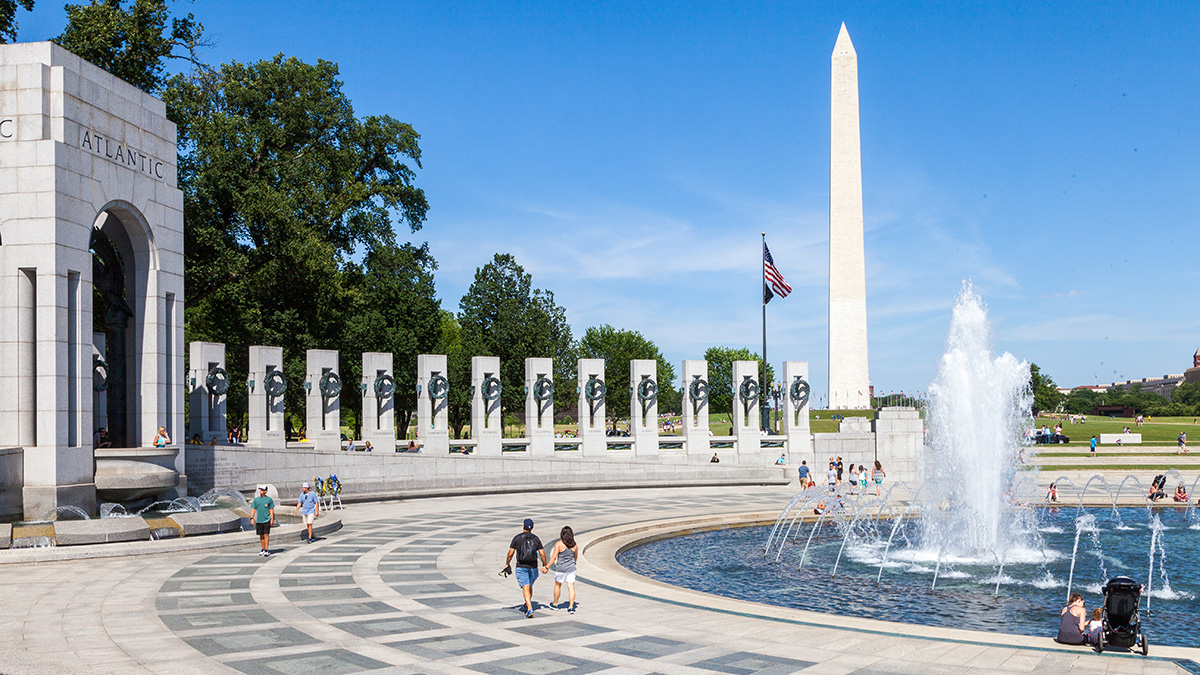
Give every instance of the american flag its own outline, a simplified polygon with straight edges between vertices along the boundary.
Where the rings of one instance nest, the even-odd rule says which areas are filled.
[[[783,276],[775,266],[774,261],[764,240],[763,253],[764,251],[764,304],[768,303],[776,294],[783,299],[791,292],[792,288],[788,285]]]

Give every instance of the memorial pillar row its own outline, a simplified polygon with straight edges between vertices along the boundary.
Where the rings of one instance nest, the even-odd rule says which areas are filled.
[[[396,384],[393,368],[393,355],[389,353],[375,353],[362,353],[362,381],[359,386],[363,393],[362,398],[363,442],[370,441],[377,452],[394,452],[397,448],[395,428],[395,406]]]
[[[697,458],[707,461],[710,450],[709,405],[708,363],[704,360],[687,360],[683,362],[682,373],[683,392],[682,396],[683,432],[687,454],[692,458]]]
[[[449,453],[448,398],[450,384],[447,378],[447,357],[443,355],[434,355],[424,354],[418,356],[417,373],[418,423],[417,438],[423,452],[445,455]]]
[[[528,440],[528,450],[531,456],[553,457],[554,453],[554,403],[553,358],[526,358],[525,363],[525,433]]]
[[[737,454],[741,459],[756,456],[761,453],[761,436],[759,412],[759,406],[761,402],[761,385],[759,381],[759,361],[734,361],[732,365],[732,402],[731,418],[733,422],[733,434],[736,438]]]
[[[227,421],[227,400],[230,383],[226,367],[225,345],[221,343],[194,341],[189,344],[189,360],[191,366],[188,381],[190,400],[188,439],[176,439],[181,444],[191,441],[193,436],[198,435],[205,445],[215,439],[220,443],[226,443],[228,438]]]
[[[657,457],[659,453],[658,421],[658,391],[660,384],[657,380],[657,362],[652,359],[639,359],[630,361],[631,409],[631,434],[635,456],[641,457]]]
[[[310,349],[306,351],[306,380],[304,384],[306,409],[306,437],[318,450],[340,450],[340,397],[342,386],[339,369],[339,353],[335,350]]]
[[[500,377],[500,358],[493,356],[476,356],[471,358],[471,437],[476,443],[474,452],[481,456],[501,456],[502,450],[503,422],[501,418],[501,399],[502,387]]]
[[[605,359],[579,359],[577,376],[578,400],[578,428],[582,454],[586,457],[602,457],[607,455],[606,428],[606,403],[608,392],[605,380]]]

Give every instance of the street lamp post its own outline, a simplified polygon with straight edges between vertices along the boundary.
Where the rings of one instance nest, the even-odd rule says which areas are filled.
[[[775,419],[772,425],[772,430],[774,433],[778,433],[779,412],[779,402],[783,390],[780,382],[776,381],[771,387],[770,392],[774,402]]]

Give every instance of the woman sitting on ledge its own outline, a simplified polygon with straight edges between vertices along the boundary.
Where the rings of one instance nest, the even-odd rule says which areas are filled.
[[[1186,489],[1183,484],[1179,484],[1177,487],[1173,497],[1174,501],[1178,502],[1182,502],[1186,503],[1188,500],[1188,493]]]
[[[1078,593],[1071,593],[1068,603],[1061,612],[1059,628],[1056,641],[1062,644],[1081,645],[1087,642],[1086,631],[1086,620],[1084,608],[1084,601],[1082,595]]]

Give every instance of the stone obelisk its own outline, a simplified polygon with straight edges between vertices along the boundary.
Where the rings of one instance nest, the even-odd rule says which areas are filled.
[[[830,244],[829,285],[829,408],[834,409],[862,409],[870,407],[867,340],[864,245],[858,90],[857,56],[846,27],[842,24],[831,58]]]

